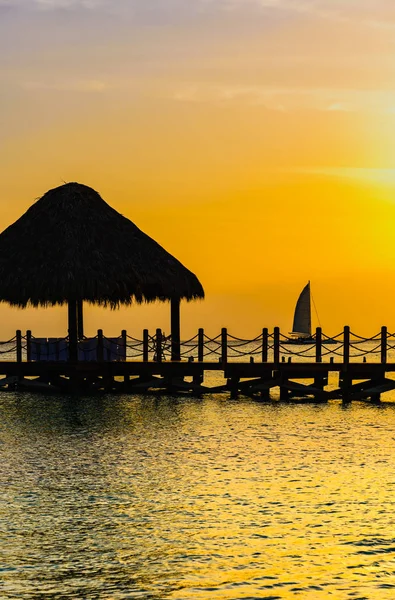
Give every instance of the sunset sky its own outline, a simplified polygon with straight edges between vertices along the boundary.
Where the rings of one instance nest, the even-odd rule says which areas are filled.
[[[322,327],[329,334],[335,334],[347,323],[359,334],[375,333],[383,323],[395,331],[395,2],[391,0],[91,0],[0,0],[0,231],[8,226],[48,189],[71,180],[94,187],[107,202],[138,225],[198,275],[206,291],[206,301],[183,306],[182,334],[187,336],[203,325],[211,334],[226,326],[237,336],[257,335],[262,327],[279,325],[286,333],[291,329],[294,306],[300,289],[310,280]],[[137,335],[144,327],[169,329],[169,306],[158,304],[114,311],[88,307],[86,313],[87,334],[101,327],[111,335],[123,328]],[[18,310],[0,306],[0,340],[17,328],[31,328],[36,335],[65,335],[67,308]]]

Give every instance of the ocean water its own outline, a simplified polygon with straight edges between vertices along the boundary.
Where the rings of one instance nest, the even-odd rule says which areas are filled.
[[[111,396],[83,398],[51,397],[7,392],[0,394],[0,597],[5,600],[26,599],[174,600],[275,599],[392,600],[395,596],[395,402],[376,406],[358,402],[345,406],[335,400],[324,405],[265,403],[242,398],[234,402],[225,394],[202,399],[146,396]]]

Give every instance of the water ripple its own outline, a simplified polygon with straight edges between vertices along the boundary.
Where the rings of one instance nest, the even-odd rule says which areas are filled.
[[[1,495],[0,512],[2,599],[22,599],[179,600],[294,599],[393,599],[395,583],[394,503],[392,458],[394,449],[395,407],[378,408],[356,403],[345,410],[336,402],[323,406],[263,404],[246,400],[235,403],[224,398],[191,399],[110,397],[91,399],[45,398],[3,393],[0,398]]]

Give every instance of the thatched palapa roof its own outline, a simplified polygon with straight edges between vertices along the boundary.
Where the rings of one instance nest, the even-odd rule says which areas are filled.
[[[111,207],[92,188],[76,183],[68,183],[49,191],[33,205],[13,224],[0,234],[0,300],[22,307],[29,304],[33,306],[63,304],[72,298],[114,307],[120,304],[169,299],[182,299],[190,300],[204,297],[204,291],[196,276],[134,224]]]

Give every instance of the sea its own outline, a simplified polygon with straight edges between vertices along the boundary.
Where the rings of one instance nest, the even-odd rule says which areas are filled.
[[[33,395],[17,391],[0,393],[0,596],[2,600],[127,600],[253,600],[325,600],[394,600],[395,594],[395,401],[392,393],[379,405],[361,401],[345,405],[336,399],[325,404],[280,402],[276,396],[269,403],[244,397],[231,401],[228,393],[208,394],[201,398],[164,395],[111,395],[83,397]]]

